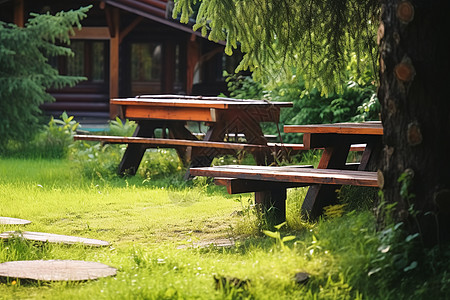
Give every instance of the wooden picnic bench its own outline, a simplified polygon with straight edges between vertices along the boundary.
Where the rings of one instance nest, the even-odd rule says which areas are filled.
[[[287,151],[290,153],[295,153],[306,149],[303,144],[268,143],[265,145],[242,143],[218,142],[198,140],[169,139],[165,138],[153,138],[131,137],[96,135],[74,135],[74,140],[96,141],[106,144],[137,144],[147,148],[166,148],[187,147],[191,147],[211,149],[213,148],[222,154],[227,154],[239,151],[246,151],[251,153],[257,151],[265,151],[269,148],[272,154],[282,149]],[[365,144],[357,144],[351,146],[351,151],[364,151],[365,147]],[[187,161],[191,160],[188,156],[183,158]]]
[[[128,145],[120,164],[118,172],[134,175],[147,148],[158,147],[167,147],[175,149],[183,163],[191,167],[202,166],[209,166],[214,158],[220,155],[232,153],[243,150],[248,150],[254,157],[258,165],[270,164],[274,161],[273,150],[279,146],[275,143],[270,146],[262,131],[260,123],[265,122],[279,123],[280,108],[293,106],[291,102],[271,102],[259,100],[248,100],[214,97],[202,97],[171,95],[148,95],[134,98],[116,99],[111,99],[111,104],[117,106],[123,118],[134,120],[138,125],[132,137],[110,137],[79,135],[75,136],[75,140],[93,140],[110,143],[123,143]],[[190,121],[204,123],[209,128],[202,141],[185,125]],[[247,143],[225,143],[225,138],[229,133],[238,134],[243,134]],[[162,129],[162,137],[156,137],[156,129]]]
[[[221,166],[201,168],[194,168],[190,170],[191,175],[215,177],[217,184],[225,185],[229,194],[248,192],[255,192],[255,202],[261,205],[264,211],[270,211],[274,222],[280,223],[285,220],[286,212],[286,188],[310,186],[302,207],[302,213],[306,216],[313,219],[321,215],[325,206],[336,203],[336,189],[341,185],[347,185],[377,187],[377,174],[373,169],[374,161],[376,161],[381,147],[382,126],[378,121],[368,123],[353,123],[297,126],[285,126],[285,132],[303,132],[304,149],[324,148],[322,156],[317,169],[296,166],[280,167],[256,166]],[[356,164],[347,164],[347,157],[352,148],[352,143],[365,143],[364,151],[360,162]]]

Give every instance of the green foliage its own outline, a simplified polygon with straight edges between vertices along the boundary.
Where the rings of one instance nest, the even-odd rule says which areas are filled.
[[[226,75],[230,97],[245,99],[264,99],[276,102],[294,102],[294,108],[281,110],[280,124],[284,125],[289,124],[313,124],[343,122],[360,122],[379,119],[380,105],[376,96],[376,88],[373,81],[374,75],[370,68],[365,68],[361,73],[357,66],[357,58],[354,54],[346,69],[346,80],[347,84],[340,93],[330,93],[326,96],[319,93],[317,89],[308,90],[302,75],[295,75],[275,85],[264,85],[254,80],[252,76],[245,76],[240,74]],[[298,134],[288,134],[280,132],[284,142],[298,142]],[[263,124],[265,134],[279,134],[277,127],[272,124]]]
[[[73,32],[73,25],[81,29],[80,20],[84,18],[90,7],[85,7],[74,11],[60,12],[53,16],[49,14],[42,15],[32,14],[30,19],[23,29],[13,24],[0,22],[0,63],[2,67],[0,71],[0,105],[2,112],[2,116],[0,120],[0,150],[11,140],[27,141],[38,131],[39,117],[41,113],[39,106],[45,102],[49,102],[55,100],[45,90],[49,88],[60,88],[66,86],[71,86],[83,79],[82,77],[61,76],[48,62],[48,58],[61,55],[66,56],[74,55],[70,49],[62,45],[70,43],[69,37]]]
[[[65,112],[61,115],[61,119],[51,118],[47,125],[46,125],[35,130],[38,131],[30,141],[11,140],[2,148],[1,155],[9,157],[32,158],[63,158],[67,157],[70,148],[73,143],[73,136],[80,123],[75,121],[73,116],[68,116]]]
[[[240,74],[229,74],[225,72],[224,76],[226,79],[228,90],[230,94],[230,97],[238,99],[262,99],[263,95],[263,86],[258,82],[254,80],[251,76],[247,76]]]
[[[115,118],[117,119],[109,121],[109,129],[108,133],[109,135],[118,136],[132,136],[137,126],[135,122],[127,119],[123,121],[118,117]]]
[[[346,68],[354,52],[358,59],[358,70],[368,66],[375,68],[376,52],[375,35],[378,22],[379,2],[375,0],[360,0],[344,1],[340,0],[312,1],[265,0],[257,1],[223,0],[176,0],[173,12],[174,19],[181,13],[180,21],[188,24],[189,18],[193,13],[192,6],[200,2],[197,14],[194,30],[200,29],[212,41],[226,40],[225,52],[230,55],[239,44],[241,51],[246,54],[237,70],[250,69],[257,77],[265,82],[277,83],[282,77],[289,78],[292,73],[291,67],[301,70],[305,78],[306,88],[310,89],[314,87],[325,94],[334,90],[341,91],[344,84]],[[370,56],[370,60],[360,61],[359,57]]]
[[[46,157],[44,153],[53,153],[52,157],[56,158],[60,158],[67,157],[68,151],[70,146],[73,142],[73,136],[76,132],[79,125],[79,123],[75,121],[73,116],[68,116],[66,112],[61,115],[61,119],[54,119],[52,116],[50,121],[43,131],[35,137],[34,142],[32,145],[34,144],[38,152],[41,152],[43,157]]]
[[[87,178],[108,180],[116,176],[118,166],[124,151],[119,145],[113,145],[109,144],[105,145],[95,142],[95,143],[83,141],[74,142],[69,158],[77,163],[79,169],[83,176]]]
[[[117,171],[121,160],[126,149],[126,145],[119,145],[109,144],[103,145],[98,142],[94,142],[78,141],[73,144],[70,149],[70,159],[76,161],[78,166],[85,177],[93,179],[109,180],[118,177]],[[153,149],[146,152],[139,167],[137,174],[146,180],[152,180],[158,178],[170,178],[174,180],[182,176],[184,169],[175,151],[163,149]]]
[[[380,107],[375,95],[375,88],[370,82],[363,85],[358,84],[354,81],[348,81],[347,86],[343,89],[342,93],[331,93],[326,96],[321,95],[316,89],[308,91],[302,78],[297,76],[293,76],[290,81],[280,84],[272,90],[266,93],[265,98],[271,101],[290,101],[294,103],[293,108],[282,110],[280,120],[281,124],[314,124],[344,122],[359,122],[379,119],[378,113]],[[282,133],[283,142],[298,142],[298,134],[290,134]],[[277,129],[272,127],[267,133],[277,133]]]
[[[418,262],[413,258],[414,254],[414,250],[417,246],[415,242],[417,242],[418,233],[405,236],[405,231],[401,230],[403,223],[397,223],[386,228],[378,233],[380,245],[377,249],[378,253],[371,262],[372,268],[368,273],[369,276],[375,276],[378,272],[385,284],[386,280],[386,276],[390,276],[388,283],[392,284],[407,273],[417,268]]]
[[[283,251],[288,251],[291,249],[286,245],[285,244],[286,242],[293,241],[296,237],[291,235],[282,237],[280,231],[281,227],[282,227],[288,223],[284,222],[275,226],[276,231],[263,230],[263,233],[267,236],[272,238],[275,239],[276,243],[282,252]]]

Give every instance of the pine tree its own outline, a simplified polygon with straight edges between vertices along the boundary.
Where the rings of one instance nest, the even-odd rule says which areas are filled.
[[[324,94],[334,90],[340,91],[347,75],[345,73],[353,53],[358,56],[358,62],[362,61],[360,57],[364,56],[372,58],[364,61],[375,69],[377,52],[376,45],[376,28],[378,21],[379,9],[377,0],[325,0],[321,1],[305,0],[259,0],[251,1],[229,0],[202,0],[198,11],[194,30],[199,30],[211,40],[216,41],[221,40],[226,41],[225,53],[230,54],[239,45],[245,55],[237,70],[250,69],[256,78],[269,83],[290,76],[293,67],[306,77],[307,88],[318,87]],[[187,23],[193,11],[191,6],[200,1],[194,0],[178,0],[175,4],[173,15],[181,14],[181,22]]]
[[[39,106],[45,102],[49,102],[55,99],[45,91],[49,88],[60,88],[66,86],[71,86],[84,79],[80,77],[64,76],[58,74],[58,71],[49,64],[49,58],[53,56],[70,56],[74,53],[66,46],[70,41],[70,35],[73,35],[73,26],[81,27],[80,20],[86,17],[86,13],[90,7],[85,7],[74,11],[60,12],[55,15],[45,14],[32,14],[24,28],[17,27],[17,25],[0,22],[0,121],[0,150],[10,140],[26,141],[38,130],[40,111]]]

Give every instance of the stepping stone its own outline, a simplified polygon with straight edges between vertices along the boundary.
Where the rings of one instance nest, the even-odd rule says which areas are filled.
[[[102,277],[115,276],[117,272],[115,268],[101,263],[75,260],[31,260],[29,261],[14,261],[2,263],[0,265],[0,277],[37,280],[44,281],[81,281],[97,279]]]
[[[22,238],[27,240],[45,242],[55,243],[72,244],[80,243],[89,246],[99,247],[102,246],[110,246],[109,242],[104,241],[100,240],[71,236],[55,234],[36,232],[22,231],[24,232],[12,231],[8,231],[0,234],[0,239],[8,239],[16,237]]]
[[[214,240],[208,240],[196,242],[178,246],[177,249],[182,249],[190,247],[199,248],[206,248],[211,246],[218,247],[231,247],[235,245],[235,241],[228,239],[216,239]]]
[[[26,225],[31,223],[31,221],[26,220],[22,219],[6,217],[0,217],[0,224],[3,225]]]

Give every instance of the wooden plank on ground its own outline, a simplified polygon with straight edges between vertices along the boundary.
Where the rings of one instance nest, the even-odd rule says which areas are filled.
[[[215,167],[191,168],[189,173],[194,176],[221,177],[281,182],[292,182],[314,184],[329,184],[344,185],[367,186],[377,187],[377,172],[328,169],[300,169],[292,168],[292,170],[286,169],[277,169],[277,167],[245,166],[217,166]]]
[[[0,225],[26,225],[31,223],[31,221],[23,219],[7,217],[0,217]]]
[[[21,232],[15,231],[8,231],[0,234],[0,239],[22,238],[27,240],[34,241],[55,243],[70,244],[75,244],[79,243],[88,246],[100,247],[101,246],[110,246],[109,242],[103,241],[102,240],[86,238],[71,236],[55,234],[38,232],[33,232],[25,231]]]
[[[0,277],[45,281],[77,281],[94,280],[102,277],[115,276],[117,272],[115,268],[98,262],[94,262],[73,260],[30,260],[28,261],[14,261],[2,263],[0,265]]]

